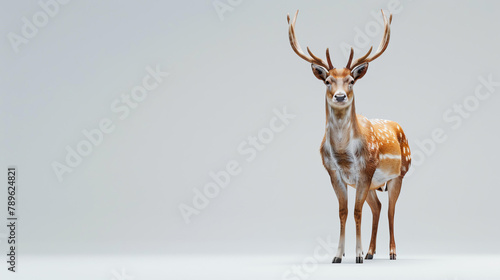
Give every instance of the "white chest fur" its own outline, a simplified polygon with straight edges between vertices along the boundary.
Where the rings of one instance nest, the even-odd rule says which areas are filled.
[[[361,139],[351,138],[344,147],[339,147],[330,141],[330,137],[326,137],[323,147],[323,159],[327,168],[331,170],[336,170],[341,179],[347,184],[355,186],[361,172],[365,166],[365,160],[361,152],[363,146],[363,142]]]

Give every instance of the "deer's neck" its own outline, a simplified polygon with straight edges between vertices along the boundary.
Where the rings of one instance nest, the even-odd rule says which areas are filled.
[[[326,127],[325,140],[329,141],[330,145],[333,149],[338,151],[347,149],[350,143],[357,140],[361,137],[361,134],[355,110],[354,99],[350,106],[341,109],[333,108],[326,102]]]

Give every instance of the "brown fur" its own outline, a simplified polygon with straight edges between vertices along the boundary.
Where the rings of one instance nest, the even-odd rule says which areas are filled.
[[[401,186],[402,180],[411,165],[411,157],[408,142],[402,129],[396,122],[381,120],[369,120],[364,116],[356,114],[354,98],[354,93],[348,83],[352,79],[350,69],[334,69],[329,71],[330,76],[326,79],[335,79],[326,94],[326,98],[332,99],[337,89],[337,83],[342,85],[344,91],[352,102],[349,106],[329,109],[331,105],[326,102],[326,116],[327,128],[320,148],[323,164],[330,175],[332,184],[339,200],[339,214],[341,221],[341,235],[340,243],[344,242],[345,222],[347,215],[347,200],[345,186],[350,186],[356,188],[355,216],[357,236],[360,237],[361,211],[365,199],[373,212],[372,235],[367,256],[371,256],[375,253],[377,231],[381,205],[374,190],[382,190],[386,182],[380,183],[373,181],[374,172],[378,169],[385,174],[396,177],[387,181],[387,189],[389,193],[390,247],[391,259],[395,259],[395,245],[393,227],[394,208]],[[364,166],[357,175],[352,173],[354,161],[364,160]],[[350,142],[355,140],[360,141],[359,147],[353,151],[348,149]],[[344,176],[358,178],[356,184],[343,181]],[[326,162],[334,157],[336,169],[331,169],[331,164]],[[340,120],[346,120],[345,125],[335,126]],[[330,148],[325,147],[328,138]]]
[[[360,115],[356,115],[352,87],[356,80],[360,79],[365,75],[368,68],[368,63],[379,57],[387,48],[390,37],[390,24],[392,20],[392,14],[387,18],[382,10],[382,14],[384,21],[384,36],[376,52],[371,55],[372,48],[363,56],[353,61],[353,51],[352,47],[346,68],[335,69],[330,59],[329,49],[326,53],[327,62],[316,56],[307,48],[310,57],[304,53],[298,43],[295,34],[295,24],[298,14],[297,10],[293,19],[288,15],[290,45],[297,55],[311,64],[314,75],[327,84],[326,103],[326,111],[327,125],[320,151],[322,156],[323,164],[329,173],[332,185],[339,202],[340,232],[339,246],[333,262],[337,263],[341,262],[345,247],[345,227],[347,215],[347,185],[356,188],[356,195],[354,211],[356,226],[356,263],[363,263],[363,256],[361,243],[361,217],[363,205],[366,199],[372,210],[373,216],[372,236],[369,249],[366,256],[369,259],[373,257],[381,205],[374,189],[380,189],[386,181],[389,195],[390,255],[390,259],[395,259],[395,247],[393,225],[395,204],[399,194],[403,177],[408,170],[411,159],[407,140],[400,126],[396,122],[369,120]]]

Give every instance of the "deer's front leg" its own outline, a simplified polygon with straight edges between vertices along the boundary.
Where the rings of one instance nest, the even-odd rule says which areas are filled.
[[[356,198],[354,210],[354,215],[356,227],[356,263],[363,263],[363,253],[361,237],[361,228],[362,208],[363,206],[369,191],[369,183],[365,182],[368,180],[360,180],[356,186]]]
[[[329,171],[331,182],[339,202],[339,207],[340,229],[340,234],[337,253],[332,262],[333,263],[341,263],[342,258],[345,254],[345,227],[347,218],[348,210],[348,204],[347,187],[343,181],[336,175],[335,171]]]

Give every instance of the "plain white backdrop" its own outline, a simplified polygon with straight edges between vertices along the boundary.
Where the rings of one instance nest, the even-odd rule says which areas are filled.
[[[311,74],[310,65],[295,55],[289,45],[286,15],[300,9],[296,30],[300,44],[321,57],[329,46],[334,64],[342,67],[348,61],[342,46],[353,45],[361,56],[372,45],[377,48],[383,32],[377,29],[381,9],[395,8],[389,47],[383,55],[370,65],[367,75],[354,86],[357,112],[371,118],[396,120],[406,132],[414,157],[413,173],[405,179],[397,206],[395,222],[398,259],[428,259],[424,256],[456,255],[474,255],[476,261],[500,251],[498,212],[498,129],[500,98],[499,74],[498,3],[491,1],[244,1],[68,1],[28,38],[22,34],[26,20],[33,22],[33,16],[44,10],[37,1],[3,1],[0,13],[3,42],[0,46],[1,127],[2,166],[15,165],[19,168],[19,256],[44,258],[77,258],[68,265],[77,265],[81,256],[182,256],[187,261],[221,254],[230,258],[247,254],[285,267],[312,254],[318,239],[330,236],[337,242],[339,228],[337,200],[321,162],[319,148],[324,132],[324,85]],[[103,119],[109,119],[115,128],[60,180],[53,169],[54,161],[66,165],[67,146],[74,150],[86,139],[82,131],[96,130]],[[179,207],[192,206],[195,195],[214,179],[208,174],[224,170],[230,162],[237,162],[239,173],[186,223]],[[147,67],[166,73],[156,86],[132,105],[124,101],[149,73]],[[388,259],[387,193],[378,193],[383,205],[375,259]],[[346,238],[346,262],[354,258],[353,190],[351,188]],[[363,213],[363,246],[368,249],[372,216],[367,205]],[[277,115],[276,110],[295,115],[276,131],[270,123]],[[267,140],[250,153],[251,139],[260,135]],[[446,140],[430,143],[435,129],[442,130]],[[96,271],[87,269],[109,280],[113,266]],[[5,230],[0,228],[0,249],[6,251]],[[113,105],[128,106],[130,113],[125,117]],[[13,48],[12,33],[26,39]],[[19,263],[22,271],[29,271],[34,262]],[[6,202],[6,191],[1,191],[0,206]]]

